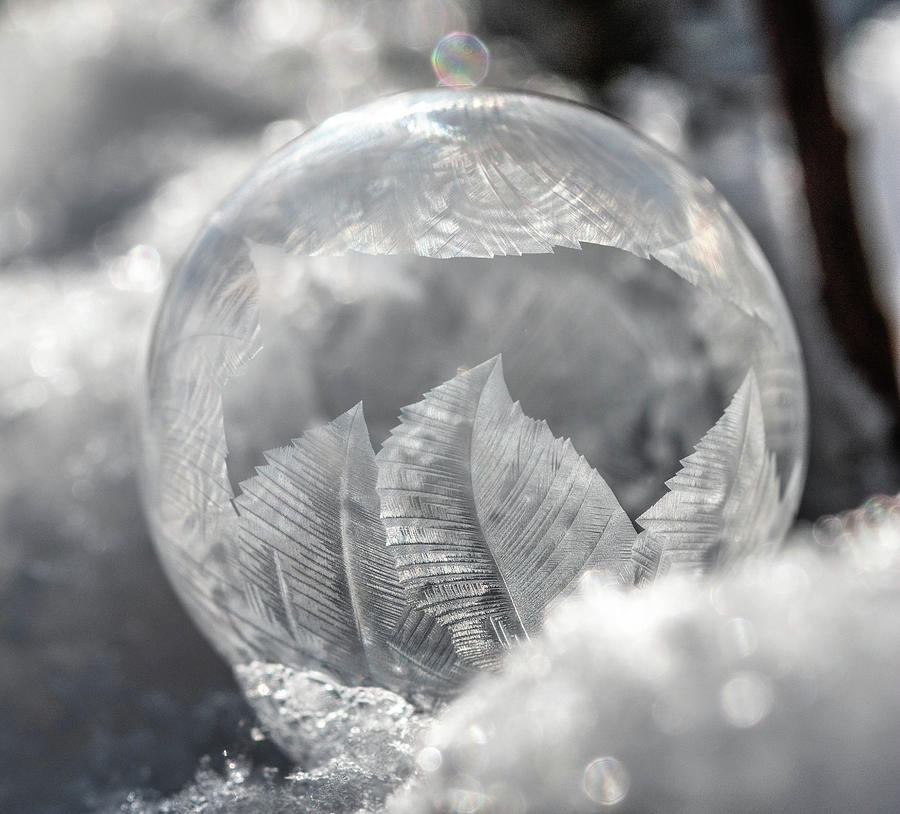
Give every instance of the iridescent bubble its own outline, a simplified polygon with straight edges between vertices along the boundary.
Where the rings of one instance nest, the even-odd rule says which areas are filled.
[[[825,515],[817,519],[812,529],[813,540],[819,545],[825,547],[833,547],[837,544],[839,536],[843,530],[843,523],[839,516],[832,515]]]
[[[489,52],[484,43],[477,37],[469,33],[455,32],[443,37],[437,44],[432,54],[432,65],[440,85],[455,88],[471,88],[481,83],[487,74],[489,66]]]
[[[583,784],[584,791],[591,800],[601,805],[608,806],[614,805],[622,801],[627,794],[630,787],[630,776],[622,763],[614,757],[605,756],[594,760],[588,764],[584,771]]]

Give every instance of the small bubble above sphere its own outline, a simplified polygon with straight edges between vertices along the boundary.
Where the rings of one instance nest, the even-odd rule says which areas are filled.
[[[440,84],[452,88],[470,88],[479,85],[486,77],[489,67],[489,53],[487,48],[479,38],[471,34],[456,32],[447,35],[441,39],[435,47],[432,54],[432,65]]]

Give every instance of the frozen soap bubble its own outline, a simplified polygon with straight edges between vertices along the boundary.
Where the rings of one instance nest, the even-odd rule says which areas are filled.
[[[330,119],[274,154],[216,211],[174,273],[157,320],[149,359],[144,431],[145,495],[156,543],[174,585],[214,644],[234,663],[264,662],[326,671],[343,684],[376,684],[404,693],[447,694],[473,670],[497,666],[505,650],[539,630],[547,608],[591,573],[593,582],[648,583],[669,570],[719,568],[780,541],[791,521],[802,485],[806,430],[804,381],[794,329],[773,275],[753,239],[713,188],[614,120],[568,102],[521,93],[437,90],[397,95]]]

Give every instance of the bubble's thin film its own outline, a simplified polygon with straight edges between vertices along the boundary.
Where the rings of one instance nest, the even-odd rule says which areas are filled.
[[[487,75],[490,60],[488,48],[479,38],[472,34],[461,32],[454,32],[443,37],[434,48],[431,59],[433,68],[438,80],[439,85],[459,89],[477,87]]]
[[[583,778],[583,787],[586,794],[594,803],[603,806],[612,806],[618,804],[627,796],[630,786],[630,776],[624,765],[614,757],[607,756],[595,759],[586,766]]]

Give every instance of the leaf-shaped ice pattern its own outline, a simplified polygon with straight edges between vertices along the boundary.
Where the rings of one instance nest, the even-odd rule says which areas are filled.
[[[402,582],[410,589],[418,608],[433,614],[450,628],[457,652],[464,661],[478,667],[495,667],[506,647],[538,630],[550,602],[571,591],[585,569],[602,569],[614,580],[628,580],[635,529],[605,482],[573,448],[570,441],[555,438],[546,424],[526,417],[507,392],[500,357],[496,357],[430,391],[422,401],[403,409],[401,421],[378,455],[378,487],[389,546],[395,554]]]
[[[751,369],[719,420],[696,446],[695,452],[682,461],[683,468],[666,484],[670,491],[636,520],[643,530],[635,546],[636,583],[648,582],[672,569],[701,571],[713,564],[726,565],[742,555],[755,551],[768,542],[772,521],[776,517],[780,489],[773,455],[767,448],[760,395],[755,374]]]
[[[294,665],[308,667],[310,659],[324,666],[349,683],[374,682],[393,689],[421,687],[444,690],[462,676],[448,632],[431,617],[411,607],[399,582],[379,516],[375,459],[360,403],[324,427],[313,429],[289,446],[266,452],[267,465],[258,468],[256,476],[241,484],[242,494],[237,497],[239,554],[249,608],[275,641],[289,639],[296,649]]]

